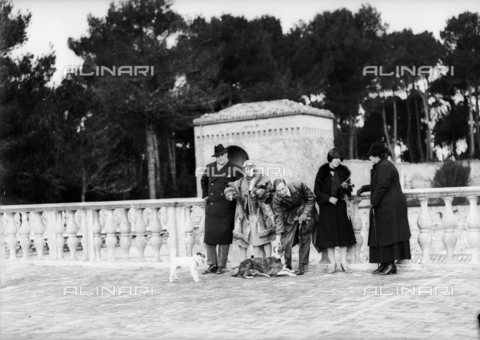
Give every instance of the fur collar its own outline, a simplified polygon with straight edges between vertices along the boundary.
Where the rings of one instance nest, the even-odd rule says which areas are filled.
[[[318,171],[318,175],[320,180],[323,181],[329,177],[330,175],[331,177],[329,163],[326,163],[320,167]],[[351,173],[349,169],[345,166],[341,164],[340,164],[337,170],[342,180],[346,180],[350,175]]]

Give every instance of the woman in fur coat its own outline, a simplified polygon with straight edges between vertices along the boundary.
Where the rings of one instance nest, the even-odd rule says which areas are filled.
[[[233,243],[238,245],[246,258],[247,249],[249,245],[253,246],[254,257],[271,256],[271,242],[275,240],[274,215],[269,201],[270,193],[272,192],[271,183],[261,172],[257,170],[255,165],[252,161],[246,160],[243,165],[245,176],[241,179],[229,184],[225,191],[225,197],[229,200],[236,199],[235,221],[233,235]]]
[[[315,248],[320,252],[327,248],[329,257],[331,264],[328,268],[329,273],[336,272],[335,247],[340,247],[341,259],[341,267],[343,271],[348,272],[352,271],[348,268],[347,255],[347,247],[354,245],[356,243],[351,218],[347,209],[347,200],[352,190],[350,182],[350,173],[349,169],[341,164],[344,158],[339,153],[338,149],[334,148],[328,152],[327,159],[328,163],[326,163],[320,167],[316,176],[314,191],[319,208],[319,222],[317,228],[314,232],[313,241]]]

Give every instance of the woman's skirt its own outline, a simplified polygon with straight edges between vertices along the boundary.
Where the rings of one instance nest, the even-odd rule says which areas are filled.
[[[317,251],[321,252],[324,248],[341,247],[348,247],[356,244],[356,241],[353,228],[352,223],[347,214],[347,207],[346,202],[342,200],[338,200],[336,205],[330,204],[328,203],[319,205],[320,211],[318,224],[313,236],[313,243]]]
[[[411,259],[411,255],[410,246],[409,240],[396,243],[387,246],[373,247],[369,247],[369,263],[380,263],[393,262],[396,260]]]

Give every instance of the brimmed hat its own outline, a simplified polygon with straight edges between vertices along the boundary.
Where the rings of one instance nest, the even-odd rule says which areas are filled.
[[[376,142],[372,144],[366,156],[368,157],[373,156],[378,156],[380,153],[388,151],[387,150],[385,144],[381,142]]]
[[[214,155],[213,153],[212,157],[216,157],[227,152],[228,152],[228,148],[226,148],[221,144],[220,144],[214,147]]]
[[[327,157],[327,161],[330,162],[335,158],[339,158],[342,162],[344,159],[344,158],[341,154],[339,150],[337,148],[333,148],[328,152]]]
[[[255,164],[250,160],[246,160],[243,164],[242,168],[243,167],[244,168],[248,166],[249,167],[255,167]]]

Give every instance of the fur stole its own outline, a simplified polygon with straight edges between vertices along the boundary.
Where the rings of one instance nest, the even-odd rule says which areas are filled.
[[[318,171],[318,177],[322,182],[326,180],[327,178],[331,176],[331,172],[330,174],[331,169],[329,165],[329,163],[326,163],[320,167]],[[341,164],[340,164],[337,169],[337,173],[339,174],[339,180],[342,182],[349,178],[351,173],[349,169],[345,166]]]

